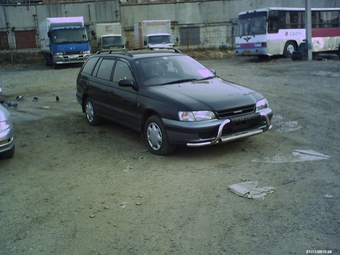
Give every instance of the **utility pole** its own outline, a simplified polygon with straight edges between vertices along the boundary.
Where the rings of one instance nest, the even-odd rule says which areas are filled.
[[[311,9],[310,0],[306,0],[305,5],[305,24],[306,34],[307,52],[307,60],[312,60],[312,24]]]

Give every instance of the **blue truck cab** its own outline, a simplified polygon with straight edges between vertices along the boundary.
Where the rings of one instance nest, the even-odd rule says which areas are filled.
[[[47,66],[53,66],[55,69],[58,65],[76,63],[82,63],[91,55],[90,48],[90,44],[86,28],[84,25],[83,17],[64,17],[60,18],[48,18],[39,24],[40,38],[41,49],[45,59]]]

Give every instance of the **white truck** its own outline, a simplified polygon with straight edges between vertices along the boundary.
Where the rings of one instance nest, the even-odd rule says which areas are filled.
[[[91,42],[91,50],[92,52],[96,52],[100,50],[124,49],[125,49],[125,46],[123,41],[122,32],[122,28],[120,23],[97,23],[97,24],[90,26]]]
[[[52,65],[55,69],[59,64],[82,63],[91,55],[90,46],[86,29],[84,25],[84,18],[80,16],[78,17],[53,17],[45,19],[39,23],[39,31],[41,51],[44,55],[47,66]]]
[[[174,45],[171,33],[171,20],[143,20],[145,21],[138,22],[134,24],[135,45],[135,49],[143,49],[148,48],[146,49],[165,48],[172,48]]]

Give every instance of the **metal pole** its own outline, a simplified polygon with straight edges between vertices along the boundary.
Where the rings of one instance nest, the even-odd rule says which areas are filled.
[[[306,34],[307,50],[307,60],[312,60],[312,26],[311,9],[310,0],[306,0],[305,14],[305,18],[306,22],[305,23]]]

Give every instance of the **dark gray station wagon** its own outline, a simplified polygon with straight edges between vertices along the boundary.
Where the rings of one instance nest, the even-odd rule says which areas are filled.
[[[88,59],[81,69],[77,78],[77,89],[76,96],[90,125],[97,125],[104,118],[141,132],[150,151],[158,155],[165,155],[171,153],[176,145],[183,145],[192,147],[212,145],[263,133],[271,128],[272,111],[269,107],[266,99],[260,94],[252,90],[224,80],[192,58],[177,51],[156,51],[112,52],[99,52]]]

